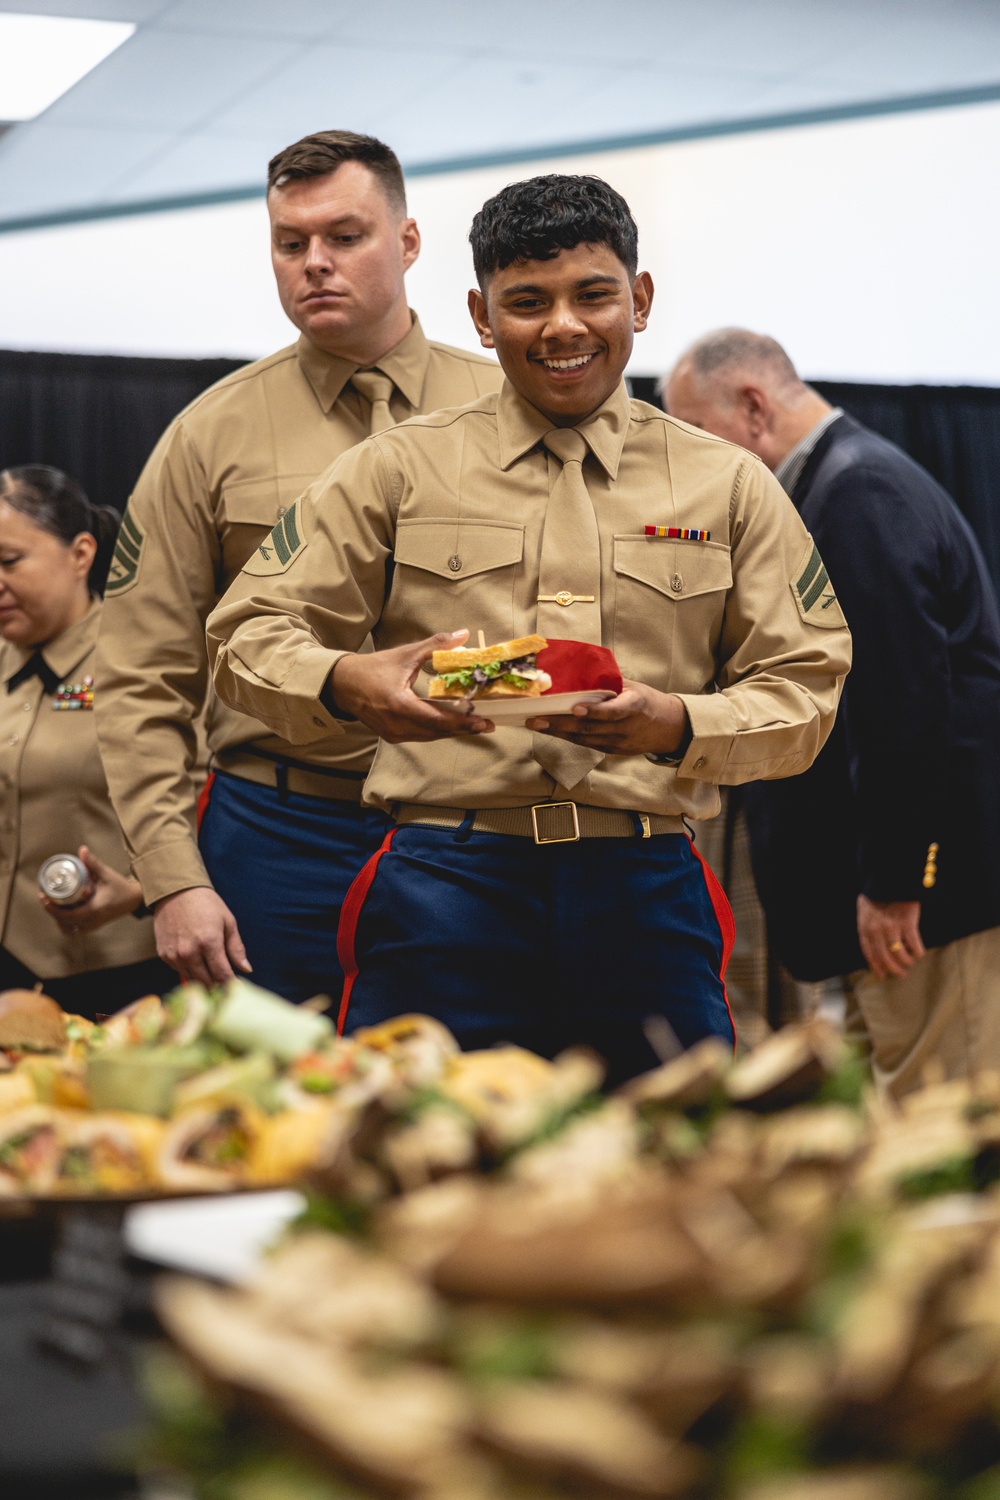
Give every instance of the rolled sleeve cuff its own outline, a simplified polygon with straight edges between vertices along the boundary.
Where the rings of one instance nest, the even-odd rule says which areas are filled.
[[[183,890],[198,887],[213,887],[195,841],[184,839],[152,850],[133,859],[132,870],[142,889],[144,902],[149,907],[171,895]]]
[[[692,734],[691,742],[677,772],[678,778],[690,778],[718,784],[722,779],[737,735],[736,713],[726,697],[721,694],[694,695],[678,694],[686,710]]]

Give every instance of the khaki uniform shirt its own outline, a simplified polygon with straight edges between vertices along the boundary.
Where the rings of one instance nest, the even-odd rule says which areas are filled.
[[[604,644],[614,650],[624,676],[682,697],[693,735],[680,767],[653,764],[642,755],[607,756],[572,793],[578,803],[670,815],[713,817],[719,808],[718,784],[792,775],[808,768],[829,732],[850,660],[850,636],[831,590],[814,587],[824,572],[797,512],[770,473],[750,454],[628,397],[623,384],[581,429],[591,447],[583,468],[599,526],[600,567],[592,588],[600,603]],[[318,697],[335,662],[373,633],[376,648],[394,647],[451,628],[483,629],[488,642],[516,637],[535,630],[542,526],[560,463],[538,445],[548,421],[505,384],[500,394],[380,434],[340,460],[298,502],[300,545],[285,565],[256,554],[208,623],[219,694],[299,744],[325,738],[338,725]],[[528,732],[501,728],[492,736],[379,746],[365,798],[387,808],[395,801],[474,808],[533,804],[563,792],[532,757]],[[673,540],[645,535],[647,524],[709,531],[709,540]],[[565,635],[573,637],[573,606],[567,608]]]
[[[40,865],[53,854],[74,853],[85,842],[99,859],[127,874],[129,859],[111,803],[100,757],[92,707],[62,708],[70,690],[93,678],[101,604],[95,600],[86,616],[42,649],[42,656],[62,684],[62,690],[49,696],[37,674],[8,691],[7,683],[35,653],[10,643],[0,643],[0,919],[3,947],[42,979],[54,979],[81,972],[136,963],[157,956],[152,921],[125,916],[90,934],[65,935],[39,902],[37,876]]]
[[[149,460],[130,500],[109,582],[98,660],[98,728],[111,792],[148,904],[185,888],[210,885],[196,840],[198,724],[210,683],[203,635],[206,618],[221,594],[293,501],[336,457],[368,437],[372,408],[349,384],[355,365],[322,352],[302,336],[297,344],[236,372],[205,392],[169,426]],[[426,340],[415,318],[411,331],[377,366],[396,384],[390,407],[395,420],[465,402],[500,386],[500,368],[491,360]],[[291,747],[256,722],[209,700],[206,725],[209,749],[215,754],[252,742],[272,753],[291,753]],[[310,763],[366,773],[376,741],[358,724],[336,735],[314,736],[306,756]]]

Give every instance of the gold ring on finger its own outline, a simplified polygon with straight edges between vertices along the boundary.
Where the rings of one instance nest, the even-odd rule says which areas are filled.
[[[897,940],[889,945],[889,952],[896,953],[902,951],[904,945],[902,941]]]

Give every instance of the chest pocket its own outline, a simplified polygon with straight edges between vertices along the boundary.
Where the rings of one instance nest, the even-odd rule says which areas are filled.
[[[680,601],[708,593],[730,589],[732,585],[731,557],[729,549],[721,544],[706,542],[673,542],[644,537],[619,535],[614,538],[614,567],[616,573],[646,584],[674,601]]]
[[[666,645],[670,641],[669,656],[675,674],[689,656],[703,679],[706,653],[714,650],[722,628],[726,594],[733,582],[729,547],[712,542],[675,542],[635,535],[619,535],[614,538],[615,601],[614,622],[614,648],[626,674],[662,687],[657,675]]]
[[[396,532],[395,563],[422,569],[454,583],[485,572],[518,564],[523,556],[524,529],[521,525],[480,521],[414,519],[400,521]]]
[[[237,482],[223,490],[221,499],[223,548],[223,588],[227,586],[242,569],[261,542],[316,476],[294,474]]]
[[[222,521],[229,525],[246,525],[271,529],[291,505],[315,479],[315,474],[294,474],[235,482],[224,489],[221,498]]]
[[[394,558],[393,600],[411,625],[419,624],[427,634],[444,629],[482,629],[489,641],[513,637],[513,595],[516,570],[523,558],[524,526],[511,523],[450,519],[418,518],[398,522]]]

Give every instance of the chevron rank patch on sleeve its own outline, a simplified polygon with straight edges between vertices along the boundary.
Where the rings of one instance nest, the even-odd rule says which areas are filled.
[[[132,513],[131,508],[127,508],[122,520],[105,589],[105,596],[114,596],[126,593],[137,583],[146,539],[145,534]]]
[[[307,541],[301,536],[297,500],[286,512],[244,566],[243,572],[255,576],[269,576],[284,573],[299,553],[304,549]]]
[[[809,624],[822,628],[842,628],[846,626],[846,621],[818,549],[810,538],[807,549],[803,556],[790,585],[802,618]]]

